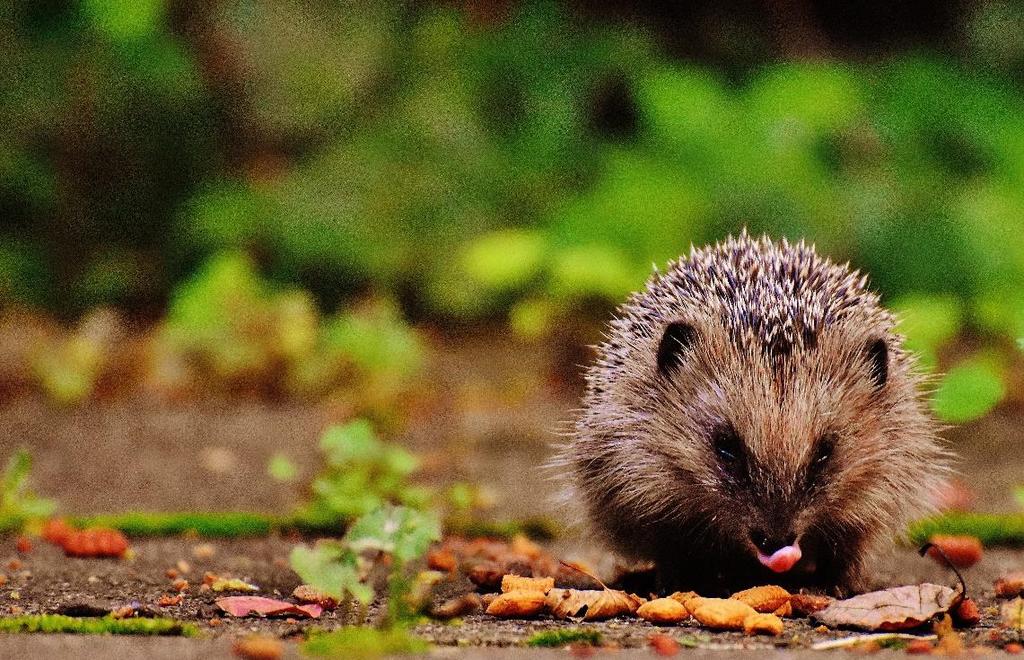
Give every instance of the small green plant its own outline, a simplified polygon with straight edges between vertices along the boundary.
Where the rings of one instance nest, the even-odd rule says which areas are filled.
[[[357,601],[366,606],[375,594],[370,584],[374,570],[385,569],[387,589],[387,609],[381,622],[385,628],[408,619],[411,612],[407,597],[413,584],[413,578],[409,573],[410,564],[425,554],[431,543],[440,538],[440,527],[436,517],[431,514],[400,506],[385,505],[354,522],[341,541],[321,541],[311,549],[300,545],[293,549],[290,559],[293,570],[306,582],[344,602]]]
[[[309,634],[307,641],[302,644],[302,649],[307,655],[351,658],[355,660],[374,658],[390,655],[427,652],[429,645],[425,641],[416,637],[405,628],[395,627],[385,630],[370,627],[348,626],[330,632],[314,631]]]
[[[542,631],[535,634],[526,641],[526,646],[537,647],[558,648],[573,644],[583,644],[593,646],[600,646],[602,638],[600,633],[595,630],[579,628],[565,628]]]
[[[346,522],[375,510],[388,502],[422,509],[432,496],[429,490],[409,484],[407,479],[418,469],[418,459],[405,449],[382,442],[369,421],[361,419],[327,429],[320,439],[320,448],[324,456],[325,468],[314,480],[311,486],[312,498],[300,511],[299,517],[315,522],[328,521]]]
[[[53,614],[25,615],[0,618],[0,633],[37,633],[144,635],[176,636],[195,637],[199,632],[195,625],[166,618],[132,618],[120,619],[109,616],[101,617],[74,617]]]
[[[37,497],[30,488],[29,484],[32,462],[31,456],[25,448],[17,449],[9,459],[0,484],[0,526],[17,529],[27,521],[46,517],[52,514],[56,508],[56,504],[53,500]]]

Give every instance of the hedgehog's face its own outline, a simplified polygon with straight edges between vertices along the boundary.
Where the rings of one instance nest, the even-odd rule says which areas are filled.
[[[669,323],[660,339],[655,362],[656,400],[664,408],[655,415],[648,436],[660,455],[679,462],[671,477],[701,509],[710,536],[776,572],[813,572],[842,550],[857,553],[856,545],[879,529],[889,529],[910,503],[892,500],[915,482],[904,473],[913,459],[913,437],[929,432],[901,352],[889,345],[897,341],[888,324],[880,325],[875,318],[850,318],[783,348],[769,350],[751,337],[746,344],[737,343],[723,328],[701,327],[684,322]]]

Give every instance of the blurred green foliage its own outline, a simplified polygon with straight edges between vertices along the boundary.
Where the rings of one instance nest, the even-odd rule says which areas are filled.
[[[32,462],[31,456],[27,450],[22,448],[15,451],[9,458],[0,480],[0,528],[7,529],[20,527],[27,522],[44,518],[52,514],[57,504],[52,500],[38,497],[31,489],[29,484]]]
[[[419,360],[391,302],[370,315],[320,320],[317,310],[373,293],[418,315],[460,323],[507,318],[512,330],[531,339],[553,331],[567,315],[608,307],[644,281],[652,266],[741,228],[815,241],[824,252],[868,271],[883,294],[907,310],[904,329],[926,368],[957,366],[945,349],[955,336],[973,333],[1007,357],[1024,328],[1024,118],[1018,31],[1024,11],[1007,2],[976,3],[965,16],[959,58],[922,51],[858,60],[773,61],[739,73],[673,59],[638,25],[583,19],[552,1],[514,3],[507,16],[486,18],[450,5],[340,2],[285,3],[233,0],[183,11],[175,3],[86,0],[79,3],[10,3],[0,10],[0,118],[8,128],[0,139],[0,300],[47,305],[65,314],[106,303],[150,309],[169,300],[167,337],[220,383],[279,377],[288,393],[314,394],[346,368],[376,375],[378,386]],[[937,411],[948,420],[967,420],[990,408],[997,378],[968,364],[941,391]],[[72,369],[43,364],[57,399],[80,399],[91,377],[71,346]]]
[[[240,252],[219,253],[174,292],[163,328],[164,352],[184,360],[206,380],[229,389],[260,387],[283,389],[283,393],[302,396],[321,395],[341,386],[361,392],[355,399],[369,405],[395,396],[422,367],[423,349],[418,335],[406,324],[395,305],[384,299],[373,300],[323,319],[309,292],[278,287],[261,277],[251,259]]]

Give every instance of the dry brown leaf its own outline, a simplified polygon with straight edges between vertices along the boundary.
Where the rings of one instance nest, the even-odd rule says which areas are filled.
[[[748,635],[766,634],[776,636],[781,635],[784,629],[783,622],[778,616],[768,613],[755,613],[747,616],[743,622],[743,631]]]
[[[511,574],[507,574],[502,577],[501,584],[501,591],[504,593],[517,590],[528,590],[539,591],[545,594],[554,587],[554,579],[550,577],[542,578],[525,577]]]
[[[946,586],[925,583],[918,585],[910,585],[862,594],[849,599],[835,601],[826,608],[812,614],[812,618],[830,627],[856,628],[866,630],[896,631],[918,627],[939,614],[946,613],[960,602],[961,594]]]
[[[1024,632],[1024,599],[1018,597],[1013,600],[1003,604],[1001,607],[1001,625],[1009,629],[1019,632]]]
[[[997,596],[1003,598],[1013,598],[1019,596],[1024,596],[1024,572],[1014,572],[999,578],[995,583],[995,591]]]
[[[549,612],[557,618],[573,618],[582,616],[584,620],[590,621],[607,619],[622,615],[635,613],[644,600],[634,595],[608,588],[599,590],[551,589],[547,594],[546,605]]]
[[[301,584],[292,591],[292,596],[302,603],[315,603],[321,606],[325,610],[332,610],[336,608],[338,603],[335,598],[308,584]]]
[[[518,590],[501,594],[488,605],[486,613],[493,616],[504,618],[518,618],[535,616],[543,611],[545,606],[545,593],[534,590]]]
[[[461,596],[449,599],[431,608],[430,613],[431,617],[445,620],[463,616],[474,613],[480,610],[482,606],[482,599],[477,593],[470,593]]]
[[[689,614],[685,607],[679,602],[670,597],[651,600],[641,605],[636,611],[637,616],[652,623],[659,624],[675,624],[689,618]]]
[[[793,612],[796,616],[809,616],[815,612],[825,609],[832,603],[833,599],[827,596],[807,594],[793,594],[790,599],[789,603],[792,608]]]
[[[786,589],[775,585],[767,585],[750,588],[733,594],[731,598],[750,605],[754,610],[760,613],[772,613],[781,608],[789,602],[791,595]]]
[[[702,626],[713,629],[743,630],[745,619],[752,614],[756,614],[755,610],[748,605],[738,600],[717,598],[698,598],[689,600],[686,606],[693,616]]]

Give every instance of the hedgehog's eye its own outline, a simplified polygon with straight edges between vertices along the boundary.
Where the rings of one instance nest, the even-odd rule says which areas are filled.
[[[835,450],[836,438],[832,432],[826,432],[818,440],[814,449],[814,453],[808,466],[808,476],[810,480],[816,479],[828,465]]]
[[[715,429],[712,435],[712,444],[717,460],[721,466],[732,472],[738,470],[742,463],[744,456],[742,440],[732,425],[726,424]]]

